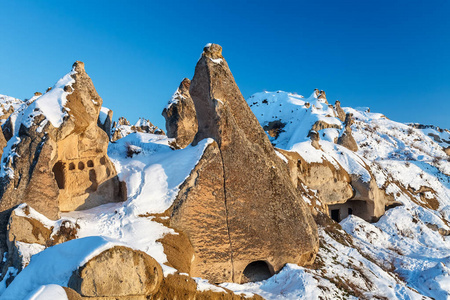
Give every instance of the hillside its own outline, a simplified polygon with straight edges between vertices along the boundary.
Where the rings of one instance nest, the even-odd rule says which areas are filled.
[[[192,80],[184,79],[163,111],[167,134],[142,117],[133,125],[122,116],[113,122],[112,114],[97,92],[80,61],[48,91],[25,101],[0,95],[3,150],[0,178],[0,246],[4,258],[1,266],[0,299],[262,299],[444,299],[450,296],[450,157],[450,132],[431,125],[399,123],[369,109],[345,107],[345,100],[329,104],[325,92],[316,90],[308,97],[281,91],[257,93],[247,99],[243,98],[218,44],[207,44],[198,62]]]

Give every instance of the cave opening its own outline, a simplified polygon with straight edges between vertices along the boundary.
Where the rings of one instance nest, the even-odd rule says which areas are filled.
[[[252,282],[260,281],[265,280],[269,278],[274,274],[273,269],[267,262],[260,260],[259,261],[255,261],[247,265],[243,272],[241,280],[241,283]]]
[[[53,167],[52,171],[53,171],[55,178],[56,181],[59,189],[64,189],[65,187],[65,180],[64,167],[64,163],[60,161],[58,161]]]

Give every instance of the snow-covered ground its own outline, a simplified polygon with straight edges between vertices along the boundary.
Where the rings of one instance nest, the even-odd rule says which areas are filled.
[[[77,239],[45,249],[39,249],[37,255],[34,247],[28,250],[34,253],[24,253],[25,257],[32,255],[30,263],[14,280],[5,291],[4,281],[0,287],[0,292],[4,291],[0,299],[25,299],[27,295],[36,293],[45,287],[52,284],[66,286],[73,271],[91,258],[105,250],[116,245],[124,245],[147,253],[157,260],[161,265],[165,275],[175,272],[176,270],[163,264],[168,261],[162,245],[158,240],[166,234],[175,232],[171,229],[155,221],[149,215],[164,212],[173,202],[178,192],[179,186],[186,179],[201,157],[205,148],[211,141],[207,139],[202,141],[198,145],[175,151],[168,146],[169,141],[166,136],[143,133],[133,133],[110,145],[108,153],[114,163],[121,179],[127,183],[128,191],[128,200],[122,203],[115,203],[102,205],[89,210],[64,213],[59,221],[51,221],[44,216],[32,210],[31,217],[40,221],[49,228],[54,227],[54,233],[63,221],[68,220],[79,225]],[[127,149],[131,146],[140,149],[139,153],[132,157],[127,157]],[[16,211],[19,216],[24,207],[20,206]],[[28,248],[22,248],[26,252]]]
[[[222,287],[249,295],[256,293],[267,299],[423,299],[427,297],[438,299],[450,299],[450,237],[438,232],[450,230],[448,222],[450,215],[450,162],[444,150],[450,137],[449,132],[434,127],[420,128],[390,120],[380,113],[371,113],[364,109],[343,108],[346,113],[352,113],[355,121],[352,127],[353,135],[360,149],[356,153],[334,143],[344,130],[344,125],[324,98],[319,100],[314,92],[309,98],[279,91],[258,93],[246,100],[263,127],[276,120],[284,124],[277,138],[269,137],[275,146],[282,149],[299,152],[309,162],[320,162],[325,159],[342,167],[350,174],[357,174],[367,181],[372,178],[402,205],[388,210],[377,223],[369,223],[355,216],[349,216],[338,225],[329,220],[319,222],[320,248],[315,264],[310,268],[288,264],[277,274],[262,282],[242,284],[224,283]],[[65,286],[73,270],[100,251],[116,245],[124,245],[147,252],[162,265],[165,275],[175,271],[164,264],[167,260],[162,246],[157,240],[173,230],[155,221],[150,215],[163,212],[171,205],[181,184],[197,163],[210,140],[202,141],[198,146],[174,151],[169,146],[170,140],[166,136],[143,133],[130,133],[125,137],[109,145],[108,154],[116,166],[120,178],[128,184],[128,200],[122,203],[107,204],[88,210],[63,214],[60,220],[52,221],[32,210],[32,216],[56,231],[66,219],[79,225],[78,239],[45,249],[34,245],[20,245],[23,256],[32,257],[29,264],[6,290],[4,281],[0,285],[1,299],[45,299],[53,295],[62,295],[62,290],[56,285]],[[308,133],[318,121],[321,125],[318,130],[321,149],[312,148]],[[200,290],[213,288],[206,281],[196,278]],[[130,148],[134,154],[132,158],[128,157]],[[10,269],[10,275],[15,275],[16,270]],[[21,103],[12,101],[20,108]],[[18,215],[23,207],[18,207]]]

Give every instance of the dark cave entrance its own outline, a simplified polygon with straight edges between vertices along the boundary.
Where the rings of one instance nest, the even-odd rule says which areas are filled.
[[[252,282],[260,281],[265,280],[271,277],[274,273],[273,269],[267,262],[259,260],[260,261],[255,261],[249,264],[244,270],[241,279],[241,283]]]
[[[330,213],[332,219],[337,222],[339,223],[340,221],[340,210],[338,209],[332,209]]]
[[[54,166],[52,170],[54,174],[55,178],[56,181],[59,189],[64,189],[65,187],[65,183],[64,164],[60,161],[58,161]]]

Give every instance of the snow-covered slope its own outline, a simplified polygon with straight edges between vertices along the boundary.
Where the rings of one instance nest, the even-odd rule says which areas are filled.
[[[0,284],[0,293],[4,290],[0,299],[24,299],[27,295],[53,283],[66,287],[73,270],[97,254],[116,245],[124,245],[148,253],[160,263],[165,275],[175,272],[173,268],[166,266],[167,259],[162,245],[158,240],[168,233],[174,233],[173,230],[155,221],[151,214],[162,213],[172,204],[179,190],[179,186],[188,176],[199,160],[210,140],[204,140],[196,146],[174,151],[168,145],[169,140],[166,136],[143,133],[133,133],[111,145],[108,152],[109,156],[115,164],[120,179],[127,183],[128,200],[122,203],[115,203],[103,205],[89,210],[71,212],[63,214],[60,220],[52,221],[31,209],[31,217],[38,220],[56,232],[64,221],[68,221],[79,226],[77,239],[45,249],[26,248],[22,250],[34,252],[24,256],[32,256],[30,263],[14,280],[12,284],[5,290],[5,282],[9,276]],[[133,157],[129,157],[128,150],[131,146],[139,150]],[[16,214],[20,215],[24,207],[20,206],[16,210]],[[9,270],[13,276],[15,270]]]
[[[338,117],[336,111],[313,93],[309,98],[279,91],[258,93],[246,100],[263,127],[270,128],[269,123],[276,120],[285,124],[278,136],[269,138],[276,147],[298,152],[309,161],[320,161],[324,156],[330,161],[338,161],[349,173],[375,177],[378,186],[383,188],[403,205],[391,209],[376,223],[370,224],[353,215],[341,221],[342,228],[352,237],[351,250],[342,240],[343,234],[330,234],[322,228],[320,232],[322,243],[318,258],[324,264],[318,268],[322,275],[315,270],[303,269],[307,273],[322,277],[314,284],[319,288],[325,278],[329,278],[340,291],[352,285],[362,298],[384,297],[391,299],[402,299],[419,298],[418,294],[439,299],[450,298],[450,241],[448,221],[450,216],[450,160],[443,147],[447,147],[448,131],[434,127],[403,124],[388,119],[382,114],[369,112],[365,109],[343,108],[345,112],[353,114],[354,122],[351,129],[360,150],[354,152],[335,144],[335,140],[342,132],[344,125]],[[295,278],[302,278],[302,284],[295,283],[305,292],[294,297],[309,299],[307,289],[300,287],[308,282],[302,274],[286,270],[266,282],[237,288],[266,292],[267,286],[276,284],[284,272],[291,272]],[[321,151],[312,147],[307,134],[318,120],[331,125],[319,130]],[[360,270],[371,270],[365,284],[359,283]],[[270,294],[271,298],[278,299],[279,295]],[[296,289],[289,285],[289,292]],[[282,284],[289,284],[290,278]],[[331,296],[321,295],[326,298]]]
[[[325,217],[317,217],[321,243],[315,265],[303,268],[288,263],[282,271],[265,281],[243,284],[223,283],[222,287],[248,295],[255,293],[267,299],[392,299],[446,299],[450,297],[450,202],[450,161],[444,150],[450,137],[449,131],[436,128],[395,122],[378,113],[371,113],[366,109],[343,108],[344,112],[353,114],[352,132],[359,149],[355,152],[335,143],[346,127],[337,114],[337,110],[315,92],[309,97],[279,91],[258,93],[249,98],[247,102],[277,148],[298,152],[308,162],[321,162],[325,160],[342,167],[350,174],[356,174],[365,181],[373,180],[402,205],[389,209],[376,223],[369,223],[356,216],[352,215],[337,224]],[[0,286],[1,299],[18,299],[62,293],[54,284],[66,286],[72,270],[100,251],[116,245],[124,245],[147,252],[162,265],[165,275],[176,271],[163,264],[168,260],[158,239],[173,231],[148,215],[164,212],[172,203],[180,185],[192,170],[210,141],[206,140],[197,145],[174,151],[169,146],[170,140],[165,135],[134,132],[130,124],[122,124],[123,137],[109,145],[108,154],[115,165],[120,179],[127,183],[128,200],[123,203],[108,204],[91,209],[63,214],[60,220],[52,221],[32,210],[31,215],[56,232],[64,221],[79,224],[77,239],[44,250],[38,245],[22,245],[21,251],[24,257],[31,257],[30,263],[6,290],[5,281],[17,271],[12,268]],[[320,135],[320,149],[313,147],[308,136],[312,129]],[[4,97],[20,113],[25,103]],[[133,127],[151,127],[151,123],[141,118]],[[19,216],[24,207],[20,206],[15,210]],[[208,283],[198,278],[197,281],[208,287]],[[73,254],[69,260],[64,257],[69,253]]]

